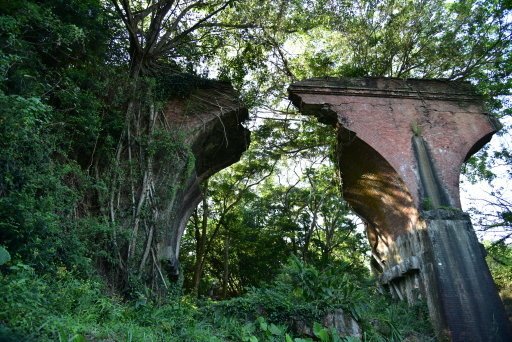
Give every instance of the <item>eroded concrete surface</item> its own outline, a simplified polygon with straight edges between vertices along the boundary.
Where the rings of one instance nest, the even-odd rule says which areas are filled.
[[[338,161],[343,180],[343,196],[366,222],[368,238],[372,247],[374,268],[380,273],[380,281],[397,297],[412,302],[423,297],[428,303],[431,318],[439,337],[457,341],[512,341],[509,323],[485,261],[483,249],[477,240],[468,215],[460,210],[459,176],[462,163],[484,145],[499,128],[499,123],[485,112],[481,98],[476,95],[469,84],[439,80],[410,80],[379,78],[353,78],[349,79],[312,79],[292,84],[289,89],[290,99],[302,113],[316,116],[321,122],[336,125],[338,134]]]

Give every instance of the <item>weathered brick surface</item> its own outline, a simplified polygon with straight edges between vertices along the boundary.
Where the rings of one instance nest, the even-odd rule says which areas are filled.
[[[368,236],[374,257],[373,267],[382,273],[380,280],[396,297],[413,301],[420,296],[427,300],[432,321],[440,338],[448,338],[454,341],[505,341],[512,340],[509,324],[469,218],[460,211],[459,176],[462,163],[488,141],[500,125],[484,111],[481,99],[474,93],[469,84],[435,80],[407,80],[376,78],[354,79],[314,79],[296,83],[289,88],[290,98],[303,113],[317,116],[319,120],[337,126],[338,146],[337,157],[343,181],[343,196],[366,223]]]
[[[165,163],[153,171],[162,179],[157,190],[157,195],[168,200],[162,201],[161,216],[161,225],[166,228],[163,240],[160,244],[159,256],[168,272],[173,275],[178,275],[179,265],[178,259],[181,239],[188,220],[202,198],[200,186],[201,182],[222,169],[238,161],[249,144],[250,133],[242,124],[248,117],[248,110],[239,100],[239,96],[229,83],[211,81],[206,87],[195,89],[184,98],[176,98],[168,102],[164,111],[165,119],[161,124],[163,128],[177,135],[176,139],[180,139],[179,134],[183,136],[185,145],[192,150],[194,157],[192,166],[183,162]],[[156,156],[157,161],[163,156]]]
[[[326,106],[336,113],[338,122],[345,128],[356,133],[358,137],[373,148],[389,162],[405,183],[417,206],[420,206],[420,189],[418,185],[417,168],[411,141],[414,134],[421,135],[426,141],[439,177],[447,192],[451,205],[460,209],[460,200],[458,187],[460,168],[468,153],[481,139],[490,136],[496,129],[483,107],[479,98],[468,91],[457,99],[451,90],[451,84],[445,81],[427,81],[420,87],[415,87],[418,83],[409,84],[404,80],[392,80],[387,85],[383,79],[377,79],[379,92],[378,96],[371,94],[374,83],[361,84],[355,90],[347,86],[337,89],[337,94],[332,94],[332,87],[324,87],[331,82],[327,80],[304,81],[294,84],[290,89],[295,94],[300,95],[300,103],[296,103],[300,108],[309,107]],[[393,93],[399,89],[399,94]]]

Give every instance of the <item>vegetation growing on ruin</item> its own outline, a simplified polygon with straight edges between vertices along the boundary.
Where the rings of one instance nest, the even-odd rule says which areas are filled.
[[[292,111],[286,100],[286,86],[292,81],[308,77],[345,76],[438,77],[471,81],[485,97],[494,116],[510,119],[511,29],[509,0],[431,1],[353,1],[161,0],[135,1],[113,0],[8,0],[0,3],[0,339],[77,341],[254,340],[300,341],[308,336],[300,327],[309,326],[311,336],[322,341],[337,341],[336,335],[320,323],[325,312],[341,309],[360,323],[363,339],[373,341],[433,338],[424,304],[409,308],[378,292],[368,266],[367,245],[347,204],[340,197],[340,186],[333,155],[334,145],[331,129]],[[166,171],[189,175],[195,163],[184,132],[163,130],[153,125],[170,98],[184,98],[196,88],[208,86],[210,78],[232,82],[251,111],[252,144],[240,162],[203,183],[204,200],[193,213],[182,241],[180,278],[164,284],[155,254],[157,240],[147,236],[164,232],[157,205],[173,196],[183,180],[157,179],[151,172],[156,163],[166,162]],[[493,193],[496,211],[480,213],[483,227],[502,227],[502,241],[489,246],[497,284],[503,289],[512,286],[509,239],[512,232],[511,202],[505,191]],[[494,179],[493,165],[505,165],[510,178],[511,162],[510,146],[505,145],[494,151],[485,151],[469,161],[464,170],[471,181]],[[166,189],[156,200],[143,196],[154,185]],[[509,137],[509,126],[501,134]]]

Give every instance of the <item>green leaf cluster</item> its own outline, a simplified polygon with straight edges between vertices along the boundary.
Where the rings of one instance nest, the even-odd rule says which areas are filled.
[[[61,266],[78,269],[85,273],[94,271],[91,260],[106,250],[108,230],[101,217],[91,217],[84,199],[99,190],[102,185],[87,174],[85,169],[90,163],[93,155],[108,145],[97,148],[98,142],[108,141],[113,117],[105,119],[106,113],[115,114],[101,98],[107,84],[105,73],[92,76],[102,68],[97,64],[106,54],[106,42],[109,31],[102,5],[99,1],[50,1],[43,4],[36,1],[19,0],[0,3],[0,140],[0,239],[10,252],[14,260],[21,260],[41,271],[53,273]],[[90,248],[94,245],[102,248]]]

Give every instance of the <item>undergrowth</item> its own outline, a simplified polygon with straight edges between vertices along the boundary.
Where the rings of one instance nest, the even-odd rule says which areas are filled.
[[[326,313],[339,309],[357,320],[361,327],[361,339],[369,341],[400,341],[409,338],[416,341],[431,340],[432,335],[425,306],[410,307],[373,292],[373,286],[364,286],[360,281],[332,268],[321,272],[314,268],[303,264],[298,259],[292,259],[274,282],[263,288],[252,288],[243,296],[226,301],[196,300],[186,296],[170,295],[166,303],[153,303],[144,297],[128,302],[110,293],[100,279],[82,279],[63,267],[57,270],[57,276],[48,277],[37,275],[31,267],[18,263],[8,267],[4,266],[0,275],[0,341],[239,341],[345,341],[356,341],[360,338],[338,336],[336,331],[322,326],[321,322]]]

